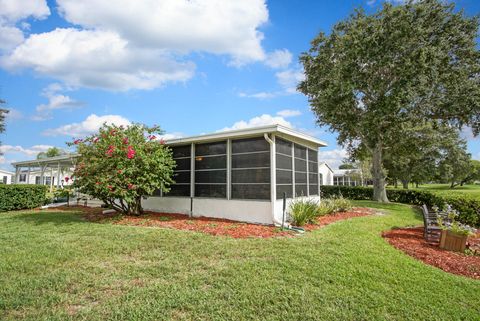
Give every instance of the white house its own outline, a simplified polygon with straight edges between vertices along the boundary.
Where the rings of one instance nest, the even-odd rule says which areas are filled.
[[[161,212],[220,218],[266,224],[281,224],[282,218],[283,196],[289,202],[296,197],[307,197],[319,200],[318,148],[327,144],[313,137],[279,125],[261,127],[229,131],[205,135],[170,140],[166,142],[173,152],[173,156],[177,164],[174,176],[175,183],[169,193],[158,193],[143,200],[143,209]],[[33,162],[19,162],[14,164],[17,168],[17,182],[23,169],[36,165],[43,169],[42,173],[51,172],[56,168],[60,171],[63,165],[74,164],[75,158],[71,156],[55,158],[47,164],[41,160]],[[61,176],[59,173],[56,183]]]
[[[14,177],[14,173],[12,172],[0,169],[0,184],[12,184],[12,178]]]
[[[333,180],[334,172],[329,165],[325,162],[320,162],[319,164],[320,184],[323,185],[333,185]]]
[[[332,172],[334,172],[333,179],[333,185],[350,186],[361,186],[367,183],[363,178],[362,171],[359,169],[337,169]]]

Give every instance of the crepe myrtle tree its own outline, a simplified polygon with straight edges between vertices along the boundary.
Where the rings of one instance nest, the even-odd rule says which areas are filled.
[[[476,136],[480,131],[480,55],[476,42],[479,22],[478,17],[466,17],[462,11],[455,12],[453,4],[435,0],[419,0],[396,6],[386,2],[378,12],[368,16],[362,9],[357,10],[347,19],[336,24],[328,35],[322,32],[312,41],[310,50],[300,56],[306,79],[298,85],[298,90],[306,95],[319,125],[328,126],[330,130],[338,133],[338,142],[351,150],[365,146],[372,159],[372,173],[374,184],[374,200],[388,202],[385,186],[386,171],[383,166],[384,152],[391,147],[409,124],[430,122],[445,123],[459,127],[463,125],[471,126]]]
[[[152,195],[155,191],[159,189],[165,192],[169,192],[169,186],[174,182],[172,178],[174,168],[176,164],[172,157],[172,152],[165,144],[163,140],[157,138],[162,132],[158,126],[148,127],[141,124],[132,124],[127,127],[104,124],[97,133],[82,139],[78,139],[66,144],[77,146],[77,150],[80,155],[73,173],[74,187],[85,193],[101,200],[114,209],[124,214],[133,215],[139,215],[143,212],[141,202],[143,197]]]

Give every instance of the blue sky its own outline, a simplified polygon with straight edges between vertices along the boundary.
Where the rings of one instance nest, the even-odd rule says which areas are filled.
[[[159,124],[166,132],[166,138],[213,132],[228,128],[237,128],[274,123],[280,123],[314,135],[330,144],[319,156],[336,167],[346,154],[336,143],[336,135],[316,126],[305,96],[295,92],[295,85],[301,77],[298,55],[309,48],[309,42],[320,31],[328,32],[334,24],[348,16],[354,8],[362,6],[368,11],[374,11],[382,3],[373,0],[343,1],[270,1],[256,0],[234,1],[191,1],[69,0],[0,0],[0,96],[12,111],[7,121],[7,131],[0,136],[4,156],[0,158],[0,168],[9,169],[12,161],[34,158],[37,153],[51,146],[65,147],[65,142],[92,132],[103,122]],[[463,8],[468,15],[480,14],[480,0],[456,1],[457,8]],[[466,132],[470,151],[475,158],[480,159],[480,139],[474,139]]]

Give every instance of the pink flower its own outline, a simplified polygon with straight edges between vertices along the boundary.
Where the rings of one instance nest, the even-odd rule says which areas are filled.
[[[154,135],[149,135],[148,138],[150,141],[156,139],[156,136]]]
[[[128,138],[129,137],[125,137],[124,139],[123,137],[123,144],[127,145],[129,141]]]
[[[108,156],[112,156],[113,153],[115,149],[115,146],[112,145],[111,144],[106,152],[107,157]]]
[[[118,174],[122,174],[122,170],[118,170],[117,172]]]
[[[65,178],[65,182],[67,182],[67,184],[70,178],[67,176]]]
[[[82,139],[76,139],[76,141],[75,139],[73,143],[76,145],[77,145],[82,142]]]
[[[135,153],[136,153],[132,146],[128,146],[127,154],[127,158],[129,159],[133,159],[135,157]]]
[[[97,181],[96,184],[96,185],[100,185],[101,183]]]
[[[165,140],[163,139],[164,138],[160,139],[159,143],[163,145],[165,144]]]
[[[92,141],[95,143],[97,143],[98,142],[100,138],[98,137],[97,137]]]
[[[128,189],[131,190],[131,189],[135,189],[135,185],[134,185],[130,183],[128,185]]]

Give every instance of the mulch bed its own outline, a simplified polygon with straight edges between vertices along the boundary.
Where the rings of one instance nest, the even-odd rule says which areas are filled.
[[[213,235],[229,236],[235,238],[259,238],[282,237],[290,237],[296,235],[295,231],[283,230],[275,226],[246,223],[231,220],[201,217],[192,217],[182,214],[147,212],[141,216],[119,216],[116,212],[103,214],[103,208],[93,208],[81,206],[72,206],[70,207],[58,207],[57,210],[78,210],[82,211],[85,219],[89,221],[98,222],[106,220],[110,220],[113,224],[122,225],[169,228],[201,232]],[[319,218],[317,223],[304,226],[305,230],[309,231],[317,229],[329,224],[342,220],[374,214],[374,210],[367,208],[354,208],[350,211],[324,216]]]
[[[438,245],[433,245],[429,244],[424,240],[423,233],[423,227],[415,228],[402,228],[384,232],[382,235],[388,242],[396,248],[417,259],[450,273],[461,275],[475,279],[480,279],[480,256],[474,255],[468,255],[461,253],[440,249]],[[480,235],[468,238],[468,246],[473,249],[480,244]]]
[[[340,212],[333,214],[328,215],[319,217],[315,224],[308,224],[304,226],[305,230],[308,231],[314,230],[333,223],[339,221],[357,217],[361,217],[371,215],[379,213],[378,212],[370,208],[355,207],[350,210],[345,212]]]

